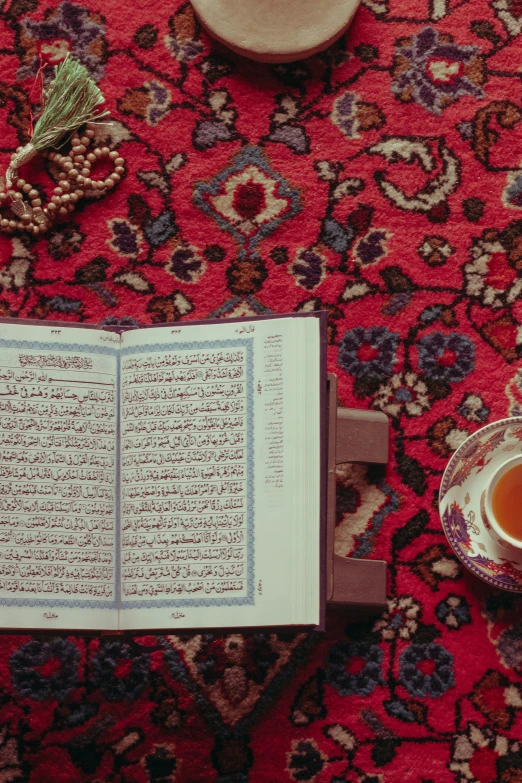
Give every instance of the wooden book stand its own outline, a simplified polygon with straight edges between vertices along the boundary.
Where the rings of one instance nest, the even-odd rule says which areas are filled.
[[[327,410],[328,475],[327,498],[326,587],[326,599],[329,605],[345,605],[351,609],[366,611],[376,611],[384,609],[386,598],[386,561],[368,560],[343,557],[335,554],[334,546],[336,511],[336,465],[348,462],[361,462],[386,464],[388,460],[389,445],[388,418],[383,413],[353,409],[337,408],[337,376],[328,373]]]

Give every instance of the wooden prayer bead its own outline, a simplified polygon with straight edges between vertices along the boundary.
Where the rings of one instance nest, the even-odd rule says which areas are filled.
[[[125,172],[125,161],[116,150],[111,150],[107,145],[94,147],[96,132],[94,128],[88,126],[81,136],[77,133],[72,135],[70,151],[66,154],[50,149],[41,151],[41,155],[51,163],[50,172],[55,181],[53,195],[44,207],[39,191],[21,177],[16,178],[16,184],[6,192],[0,190],[0,204],[11,210],[13,217],[0,215],[0,230],[9,234],[18,231],[24,231],[35,236],[45,233],[51,226],[56,216],[65,216],[74,210],[79,200],[85,196],[86,191],[92,196],[96,194],[100,196],[115,187]],[[100,179],[93,179],[91,175],[91,167],[97,160],[108,157],[114,168],[111,174],[102,174]],[[28,201],[23,201],[25,195]],[[15,202],[21,202],[15,207]]]

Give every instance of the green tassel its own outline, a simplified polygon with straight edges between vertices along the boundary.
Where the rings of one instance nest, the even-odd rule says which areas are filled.
[[[43,112],[35,125],[33,137],[30,141],[36,150],[42,150],[48,147],[56,146],[66,134],[70,134],[86,123],[107,115],[109,111],[97,112],[96,107],[104,103],[103,95],[98,87],[91,78],[86,68],[68,55],[55,69],[55,77],[50,86]]]
[[[50,147],[57,146],[65,136],[70,134],[86,123],[95,121],[107,115],[108,111],[96,111],[96,108],[105,102],[100,90],[91,78],[86,68],[68,55],[55,69],[55,77],[49,88],[43,111],[35,126],[33,136],[30,142],[12,156],[6,175],[6,185],[9,189],[16,180],[18,169],[33,158],[38,152]]]

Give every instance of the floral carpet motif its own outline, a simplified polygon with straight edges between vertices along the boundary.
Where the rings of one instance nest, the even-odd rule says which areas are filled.
[[[337,554],[386,559],[389,564],[388,605],[382,616],[351,623],[346,613],[329,617],[326,634],[265,633],[134,636],[5,634],[0,637],[0,783],[503,783],[522,782],[522,598],[495,592],[466,572],[447,545],[437,512],[441,473],[455,449],[480,426],[522,411],[522,100],[520,88],[522,5],[518,0],[364,0],[348,33],[326,52],[294,64],[262,65],[239,59],[203,34],[187,2],[129,4],[91,0],[8,0],[0,7],[0,165],[27,136],[40,65],[59,63],[69,51],[84,64],[104,92],[113,117],[102,133],[106,144],[119,147],[129,163],[127,176],[107,198],[93,198],[43,239],[0,236],[0,315],[112,324],[133,324],[324,309],[328,311],[328,368],[338,374],[341,404],[384,411],[391,419],[391,457],[389,467],[339,466]]]

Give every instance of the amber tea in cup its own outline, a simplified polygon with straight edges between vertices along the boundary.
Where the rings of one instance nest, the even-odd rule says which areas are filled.
[[[505,544],[522,550],[522,456],[519,455],[505,461],[494,473],[486,487],[485,511],[492,528]]]
[[[522,542],[522,463],[513,466],[500,477],[494,488],[492,496],[492,509],[496,520],[505,533]]]

